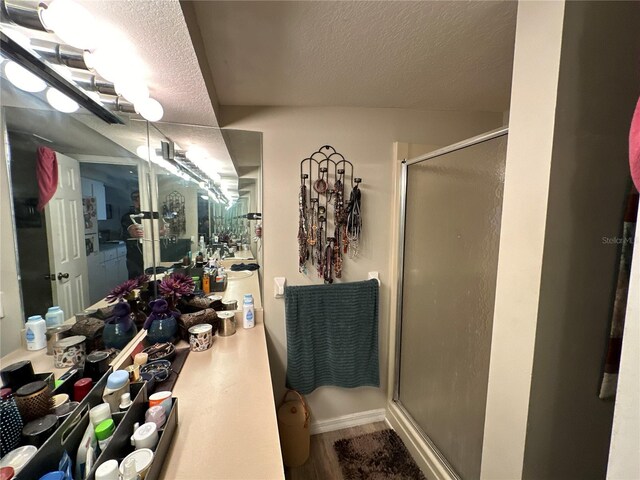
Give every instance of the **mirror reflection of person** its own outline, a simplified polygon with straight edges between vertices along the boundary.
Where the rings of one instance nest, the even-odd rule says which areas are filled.
[[[121,217],[122,237],[126,244],[126,262],[128,273],[128,278],[133,279],[144,274],[144,263],[143,258],[142,245],[139,239],[143,239],[144,233],[142,225],[138,223],[142,220],[137,218],[135,223],[129,215],[140,213],[140,195],[138,190],[131,192],[131,198],[133,205],[128,212]]]

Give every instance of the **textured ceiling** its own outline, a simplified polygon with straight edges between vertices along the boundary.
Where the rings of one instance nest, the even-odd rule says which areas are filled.
[[[126,35],[127,39],[142,61],[152,95],[163,105],[165,112],[164,121],[214,126],[218,125],[200,69],[179,2],[178,0],[123,0],[111,1],[79,0],[79,2],[98,18],[109,23]]]
[[[198,1],[193,2],[219,102],[224,105],[347,106],[370,107],[393,107],[436,110],[503,111],[508,109],[509,101],[517,2],[484,1],[358,2],[291,2]]]

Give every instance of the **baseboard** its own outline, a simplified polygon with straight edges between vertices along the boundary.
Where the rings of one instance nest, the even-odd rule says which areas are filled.
[[[401,438],[412,456],[418,465],[428,478],[438,480],[455,480],[459,478],[451,473],[447,467],[442,463],[437,455],[415,430],[395,403],[390,401],[387,412],[386,421],[396,432]]]
[[[374,410],[364,411],[320,421],[316,422],[312,421],[310,427],[310,434],[313,435],[352,427],[375,422],[385,421],[386,413],[386,409],[376,409]]]

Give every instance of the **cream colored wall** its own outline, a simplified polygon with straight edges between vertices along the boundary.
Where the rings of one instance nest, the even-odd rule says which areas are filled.
[[[20,294],[16,260],[16,248],[13,224],[13,202],[9,186],[10,184],[8,175],[7,156],[9,155],[8,140],[4,118],[4,112],[0,121],[0,132],[1,136],[0,149],[0,225],[3,225],[0,229],[0,300],[4,316],[0,320],[0,358],[21,346],[20,331],[25,321],[22,317],[22,302]]]
[[[492,480],[520,478],[522,472],[539,298],[552,150],[564,11],[564,1],[552,2],[520,2],[518,8],[509,128],[499,255],[484,438],[481,477]]]
[[[378,271],[382,284],[380,295],[380,340],[381,388],[342,389],[323,386],[308,396],[314,422],[324,422],[345,415],[386,408],[389,325],[390,298],[391,273],[390,268],[394,182],[393,142],[398,141],[431,145],[446,145],[501,126],[503,113],[428,112],[394,109],[253,107],[221,107],[224,127],[263,131],[264,231],[264,305],[275,399],[279,402],[284,390],[286,362],[286,336],[283,300],[273,298],[272,277],[285,276],[289,285],[318,283],[319,279],[299,274],[297,266],[297,246],[299,175],[299,162],[325,144],[330,144],[354,163],[356,175],[363,178],[363,239],[360,256],[355,260],[344,259],[344,281],[366,280],[368,271]]]

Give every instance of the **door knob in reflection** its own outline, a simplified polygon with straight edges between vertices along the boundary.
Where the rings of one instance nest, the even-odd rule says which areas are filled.
[[[69,273],[58,273],[57,278],[59,279],[57,280],[68,279],[69,277]]]
[[[50,273],[52,274],[45,274],[43,278],[47,281],[55,281],[56,275],[55,277],[55,273]]]

